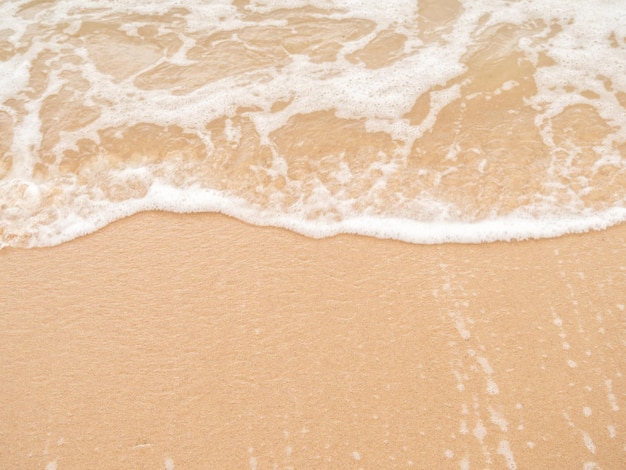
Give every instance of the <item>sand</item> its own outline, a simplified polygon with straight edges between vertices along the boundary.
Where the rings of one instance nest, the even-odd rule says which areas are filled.
[[[600,232],[536,241],[474,245],[417,245],[345,235],[318,241],[280,229],[254,227],[220,215],[145,213],[115,223],[94,234],[54,248],[0,251],[0,467],[10,469],[75,469],[396,468],[620,469],[626,461],[626,224]]]

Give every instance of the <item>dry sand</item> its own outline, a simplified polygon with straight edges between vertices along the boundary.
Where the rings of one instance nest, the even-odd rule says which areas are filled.
[[[350,236],[315,241],[280,229],[253,227],[220,215],[183,215],[148,213],[117,222],[94,234],[54,248],[0,251],[0,467],[8,469],[75,469],[396,468],[626,469],[626,225],[595,233],[519,243],[422,246]]]

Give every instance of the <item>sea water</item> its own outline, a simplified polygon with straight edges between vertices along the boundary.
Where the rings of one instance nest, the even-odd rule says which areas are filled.
[[[169,0],[138,2],[128,0],[0,1],[0,246],[46,246],[67,241],[139,211],[221,212],[254,224],[280,226],[314,237],[351,233],[423,243],[487,241],[547,237],[608,227],[626,220],[626,4],[621,0],[387,0],[381,3],[367,0]]]

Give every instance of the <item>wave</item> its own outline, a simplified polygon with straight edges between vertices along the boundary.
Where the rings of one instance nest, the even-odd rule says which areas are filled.
[[[117,219],[145,210],[222,212],[254,224],[281,226],[315,238],[346,232],[418,243],[477,242],[547,237],[608,227],[626,220],[626,60],[622,53],[626,40],[620,32],[626,16],[618,1],[576,3],[553,0],[540,3],[447,0],[442,2],[393,0],[382,5],[352,0],[258,2],[162,2],[139,5],[123,1],[74,1],[60,2],[7,1],[0,5],[0,246],[51,246],[93,231]]]

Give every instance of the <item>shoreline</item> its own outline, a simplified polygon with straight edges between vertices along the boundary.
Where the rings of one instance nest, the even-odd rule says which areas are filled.
[[[481,244],[418,245],[346,234],[315,240],[283,229],[252,226],[219,214],[180,214],[148,212],[117,221],[95,233],[52,248],[2,249],[0,256],[0,371],[7,379],[0,387],[0,397],[7,405],[0,411],[1,462],[11,468],[122,468],[407,468],[582,468],[619,468],[626,454],[623,365],[626,361],[626,223],[601,231],[549,239]]]

